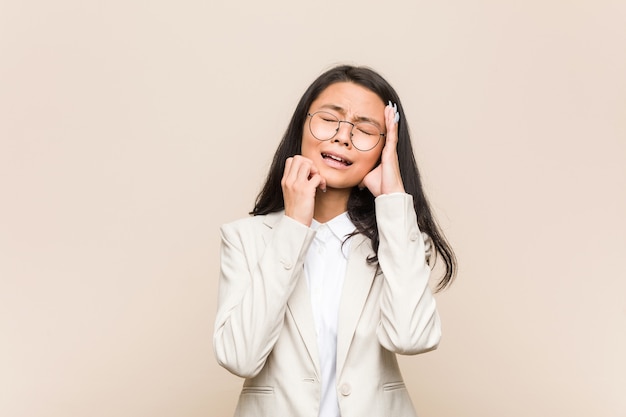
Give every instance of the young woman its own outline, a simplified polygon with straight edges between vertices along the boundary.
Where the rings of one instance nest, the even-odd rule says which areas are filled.
[[[301,98],[277,151],[264,186],[257,199],[251,217],[221,226],[222,245],[218,305],[213,344],[218,362],[232,373],[245,378],[235,415],[245,417],[277,416],[338,417],[416,416],[394,355],[422,353],[436,348],[440,339],[440,321],[429,285],[429,261],[439,255],[445,263],[445,272],[436,289],[444,289],[452,280],[456,267],[455,256],[436,224],[423,191],[400,101],[392,87],[379,74],[365,67],[340,66],[327,71],[314,81]]]

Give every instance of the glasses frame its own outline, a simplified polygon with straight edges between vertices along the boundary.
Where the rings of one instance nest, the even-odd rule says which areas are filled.
[[[377,142],[373,146],[367,149],[362,149],[356,146],[352,139],[353,135],[352,131],[357,124],[363,123],[367,123],[380,130],[375,124],[368,122],[359,122],[355,123],[345,120],[340,120],[338,117],[331,113],[323,110],[320,110],[313,113],[307,113],[307,117],[309,117],[309,130],[313,137],[320,141],[327,141],[332,139],[336,136],[339,131],[341,127],[341,123],[346,123],[352,126],[350,130],[350,141],[353,147],[358,150],[362,152],[366,152],[371,150],[375,148],[380,142],[381,137],[386,137],[386,133],[380,133]],[[328,114],[332,116],[337,119],[337,128],[334,134],[330,138],[326,139],[320,139],[314,134],[311,126],[313,117],[319,113],[323,113]]]

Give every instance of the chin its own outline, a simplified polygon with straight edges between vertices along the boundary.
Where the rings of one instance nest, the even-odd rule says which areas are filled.
[[[327,178],[327,188],[333,189],[336,190],[350,190],[357,186],[360,183],[351,183],[353,182],[348,183],[340,181],[336,181],[328,180]]]

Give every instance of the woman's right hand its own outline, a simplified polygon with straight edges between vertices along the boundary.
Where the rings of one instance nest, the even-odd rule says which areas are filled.
[[[311,225],[314,213],[315,199],[315,194],[318,187],[324,192],[326,188],[326,181],[320,174],[318,169],[311,160],[300,155],[296,155],[293,157],[287,158],[284,173],[281,181],[285,210],[286,215],[307,226]]]

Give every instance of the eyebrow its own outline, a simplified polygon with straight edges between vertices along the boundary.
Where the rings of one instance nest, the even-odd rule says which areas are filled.
[[[362,116],[358,116],[354,118],[354,123],[363,122],[368,122],[373,124],[377,126],[381,131],[384,130],[378,121],[368,117]],[[320,107],[320,109],[328,109],[333,110],[345,116],[346,110],[340,106],[333,104],[325,104]]]

